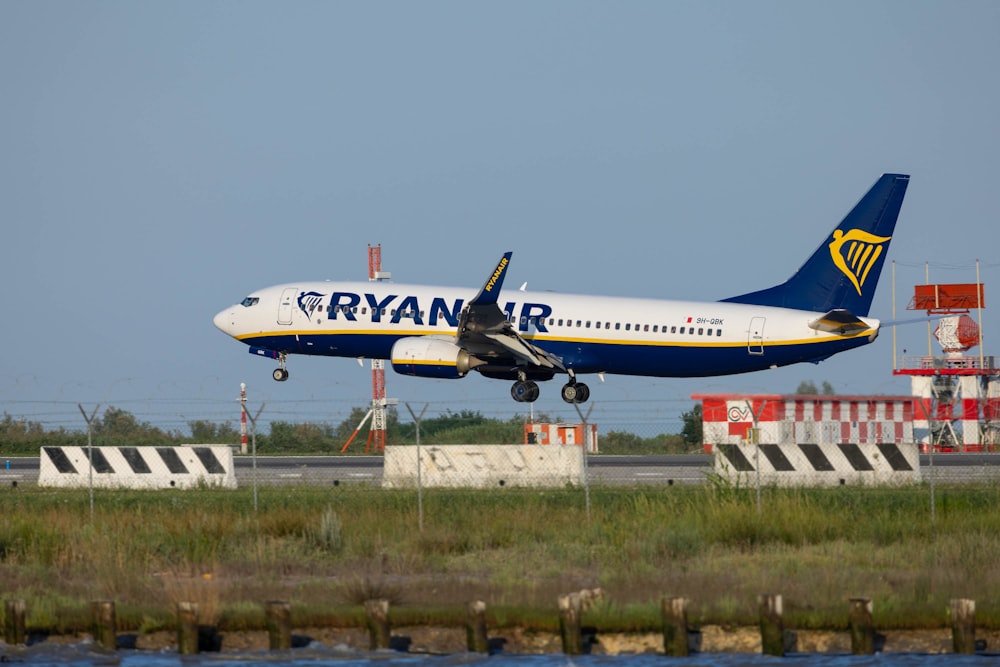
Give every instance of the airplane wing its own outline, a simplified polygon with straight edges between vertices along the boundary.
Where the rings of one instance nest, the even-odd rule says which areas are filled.
[[[498,304],[498,298],[513,252],[506,252],[479,292],[462,310],[455,343],[475,356],[488,361],[509,359],[516,365],[525,365],[566,371],[559,358],[532,344],[519,335]]]
[[[844,309],[834,309],[819,318],[810,322],[808,326],[813,329],[830,333],[845,334],[871,329],[871,325],[865,322],[849,311]]]

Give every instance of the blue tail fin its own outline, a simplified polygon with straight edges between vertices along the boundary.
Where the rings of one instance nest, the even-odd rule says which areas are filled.
[[[798,271],[784,284],[722,300],[729,302],[781,307],[821,312],[843,308],[858,316],[868,315],[882,266],[884,262],[909,180],[909,175],[886,174],[881,177]]]

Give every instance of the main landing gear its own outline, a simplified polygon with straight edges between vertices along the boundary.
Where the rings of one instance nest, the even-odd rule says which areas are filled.
[[[576,403],[583,403],[587,401],[590,395],[589,388],[586,384],[577,382],[575,378],[573,378],[561,388],[561,395],[564,401],[571,404]]]
[[[283,352],[278,355],[279,367],[274,370],[272,374],[273,380],[281,382],[285,381],[289,378],[289,373],[286,368],[286,354]]]
[[[518,402],[534,402],[539,396],[540,391],[536,382],[522,378],[514,383],[511,388],[511,397]],[[561,394],[564,401],[571,404],[576,403],[585,403],[590,397],[589,387],[585,384],[579,382],[572,376],[571,380],[562,387]]]
[[[511,386],[511,395],[514,400],[518,402],[534,402],[539,397],[540,391],[538,385],[534,381],[528,380],[518,380]]]

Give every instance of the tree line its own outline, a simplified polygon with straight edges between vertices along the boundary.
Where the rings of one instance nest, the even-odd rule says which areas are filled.
[[[239,427],[231,422],[218,423],[205,420],[188,421],[188,431],[166,430],[139,420],[130,412],[114,407],[109,407],[93,419],[91,437],[93,446],[173,446],[185,444],[218,444],[239,445],[241,438]],[[338,424],[325,423],[272,421],[267,432],[256,433],[256,447],[259,454],[339,454],[367,413],[368,408],[353,408],[349,416]],[[506,420],[485,417],[479,412],[464,410],[421,419],[421,442],[425,444],[518,444],[524,442],[525,419],[518,415]],[[614,431],[599,434],[599,443],[602,454],[683,453],[701,448],[701,403],[682,414],[683,428],[681,433],[643,437],[632,432]],[[37,456],[42,446],[87,446],[87,431],[47,428],[40,422],[15,418],[5,412],[0,424],[0,456]],[[416,444],[416,425],[412,422],[400,422],[397,409],[388,408],[386,423],[386,442],[391,445]],[[347,454],[365,454],[368,427],[366,423],[347,450]],[[541,414],[536,421],[544,423],[552,420]]]

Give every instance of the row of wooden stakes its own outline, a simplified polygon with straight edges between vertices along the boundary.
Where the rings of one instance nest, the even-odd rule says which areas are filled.
[[[560,637],[565,655],[580,655],[587,649],[581,618],[587,608],[603,595],[600,589],[586,589],[558,597]],[[688,598],[664,597],[661,602],[664,653],[669,656],[687,656],[692,649],[690,639],[693,634],[687,619]],[[781,595],[763,595],[758,598],[762,654],[784,656],[787,646]],[[177,606],[177,639],[179,654],[192,654],[211,649],[216,638],[214,629],[199,624],[197,603],[181,602]],[[853,654],[875,654],[877,634],[872,619],[872,602],[870,598],[851,598],[849,614],[849,629]],[[954,599],[949,601],[954,653],[971,654],[976,652],[975,628],[975,601],[970,599]],[[287,601],[269,601],[264,604],[270,650],[291,649],[292,633],[290,605]],[[364,604],[371,650],[388,649],[392,645],[389,617],[389,602],[383,599],[367,600]],[[115,604],[109,600],[92,601],[93,637],[98,644],[113,650],[118,649]],[[467,647],[470,652],[489,653],[485,602],[478,600],[467,604],[466,625]],[[5,601],[4,637],[8,645],[26,644],[26,602],[22,599]]]

